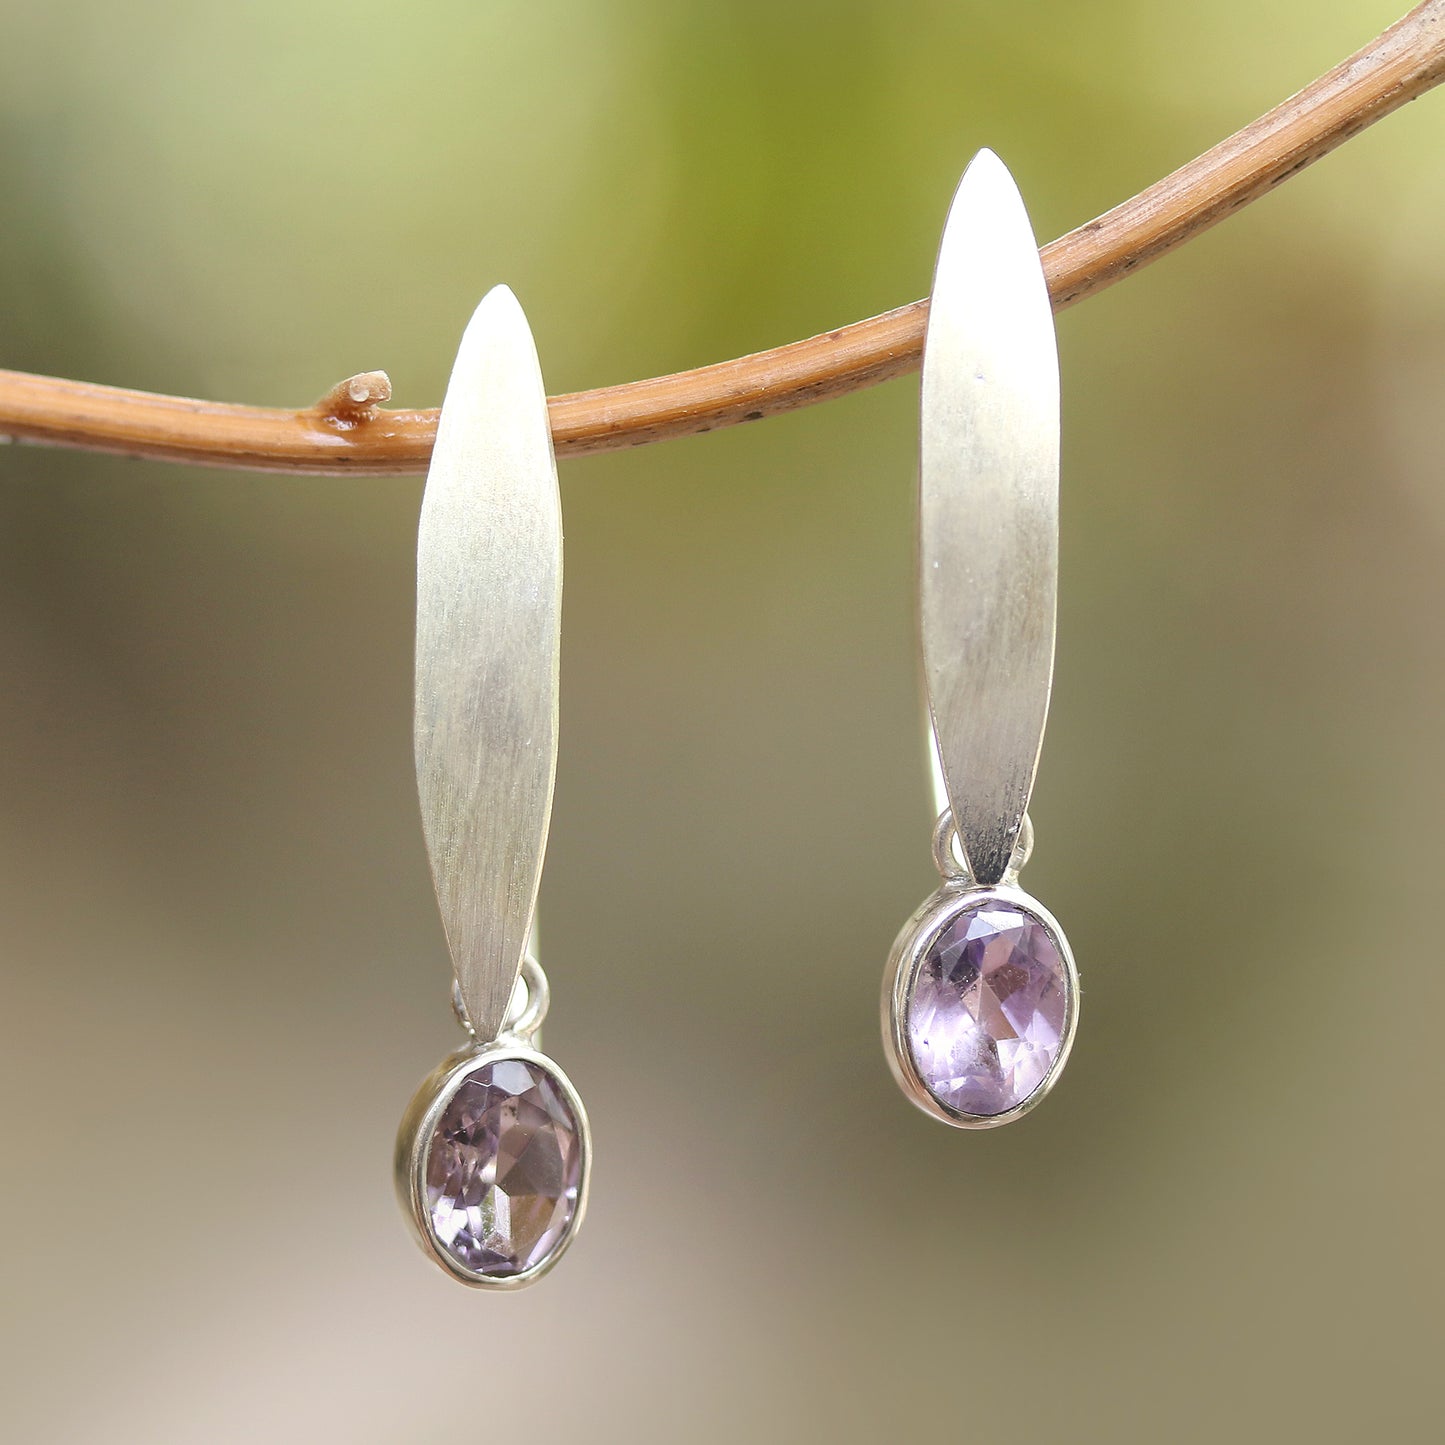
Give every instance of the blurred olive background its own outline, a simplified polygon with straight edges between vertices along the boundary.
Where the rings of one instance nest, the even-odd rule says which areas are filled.
[[[887,1076],[877,1035],[877,982],[896,928],[933,884],[912,617],[913,380],[759,425],[562,466],[567,545],[562,752],[541,919],[555,1003],[546,1041],[590,1103],[597,1141],[591,1216],[564,1268],[521,1297],[478,1297],[447,1282],[409,1242],[390,1190],[392,1132],[415,1083],[456,1040],[410,769],[411,638],[418,480],[265,478],[10,446],[0,451],[0,1068],[4,1105],[4,1439],[66,1442],[593,1440],[1439,1440],[1442,875],[1445,479],[1439,396],[1445,373],[1445,97],[1428,97],[1169,259],[1063,316],[1064,521],[1059,663],[1027,884],[1065,921],[1086,983],[1080,1033],[1063,1086],[1023,1127],[959,1136],[910,1109]],[[0,3],[0,365],[205,397],[301,405],[350,372],[387,367],[400,405],[436,404],[467,312],[502,279],[527,306],[554,392],[656,374],[793,339],[924,294],[951,187],[980,144],[1006,157],[1049,238],[1129,195],[1308,81],[1393,19],[1404,0],[1152,3],[474,3],[30,4]]]

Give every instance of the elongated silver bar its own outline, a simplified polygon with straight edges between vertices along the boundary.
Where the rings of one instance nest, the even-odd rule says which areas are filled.
[[[562,554],[560,498],[540,365],[526,318],[511,291],[500,285],[485,296],[465,330],[447,389],[421,509],[418,545],[416,668],[414,730],[418,790],[435,889],[462,1001],[479,1041],[501,1034],[532,926],[550,820],[557,750]]]
[[[1008,170],[992,151],[981,150],[966,171],[953,200],[938,256],[922,365],[920,499],[920,618],[929,708],[954,824],[975,885],[991,887],[1005,878],[1030,798],[1047,716],[1054,657],[1057,574],[1059,451],[1059,368],[1052,312],[1035,240],[1021,196]]]

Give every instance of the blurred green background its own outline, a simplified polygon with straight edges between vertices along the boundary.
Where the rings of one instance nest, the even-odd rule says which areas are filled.
[[[1086,986],[1080,1033],[1064,1084],[1024,1126],[958,1136],[910,1109],[887,1076],[876,1032],[877,984],[894,931],[933,884],[912,622],[913,380],[760,425],[562,466],[567,548],[562,753],[541,918],[555,1004],[546,1040],[591,1105],[597,1148],[589,1224],[564,1267],[533,1292],[505,1299],[458,1290],[420,1257],[397,1215],[389,1178],[392,1132],[414,1085],[456,1038],[410,771],[411,626],[419,482],[232,475],[11,446],[0,451],[0,1072],[3,1088],[4,1438],[64,1442],[586,1440],[1438,1441],[1442,1279],[1440,872],[1445,861],[1445,470],[1439,397],[1445,370],[1445,97],[1404,111],[1182,252],[1062,317],[1065,482],[1059,664],[1027,883],[1069,930]],[[554,392],[649,375],[787,341],[922,295],[956,176],[983,143],[1009,161],[1047,238],[1129,195],[1313,78],[1394,18],[1403,0],[1153,3],[619,3],[211,4],[0,3],[0,365],[208,397],[297,406],[355,370],[387,367],[400,405],[436,404],[464,318],[488,286],[507,280],[527,307]]]

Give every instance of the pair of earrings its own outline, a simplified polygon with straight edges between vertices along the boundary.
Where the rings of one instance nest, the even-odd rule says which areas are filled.
[[[551,810],[557,741],[562,535],[559,494],[541,373],[526,319],[511,292],[499,286],[482,301],[465,332],[443,404],[419,525],[415,751],[425,837],[455,975],[453,1006],[469,1039],[422,1083],[400,1126],[395,1177],[404,1211],[422,1248],[456,1280],[481,1288],[516,1289],[548,1271],[575,1236],[586,1206],[591,1146],[586,1110],[564,1072],[539,1049],[548,985],[533,955],[534,916]],[[1058,534],[1059,386],[1051,306],[1024,204],[1003,163],[986,150],[971,163],[956,193],[940,249],[923,358],[919,564],[922,647],[940,813],[932,849],[943,883],[904,926],[886,966],[882,1010],[885,1049],[898,1084],[921,1109],[958,1128],[990,1128],[1028,1113],[1054,1084],[1069,1051],[1078,1012],[1078,978],[1064,934],[1049,913],[1017,885],[1033,841],[1027,811],[1045,724],[1053,667]]]

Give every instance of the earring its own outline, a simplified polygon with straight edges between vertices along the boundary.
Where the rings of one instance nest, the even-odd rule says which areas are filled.
[[[529,949],[551,811],[556,757],[562,554],[560,500],[543,382],[531,332],[513,293],[499,286],[482,300],[465,331],[446,392],[421,508],[418,545],[415,758],[424,834],[454,972],[453,1006],[469,1040],[424,1081],[402,1119],[396,1147],[396,1183],[403,1210],[422,1249],[451,1276],[474,1288],[513,1289],[537,1279],[558,1261],[583,1221],[590,1164],[590,1128],[580,1099],[561,1069],[541,1052],[539,1031],[550,998],[545,978]]]
[[[882,1017],[886,1054],[903,1092],[926,1113],[956,1127],[989,1128],[1017,1119],[1037,1105],[1056,1081],[1070,1049],[1078,1014],[1078,978],[1068,943],[1055,919],[1017,884],[1033,842],[1027,812],[1046,720],[1054,655],[1058,541],[1059,375],[1051,305],[1028,215],[1009,171],[986,149],[970,163],[952,203],[937,262],[922,364],[919,565],[921,639],[939,805],[932,852],[943,884],[908,921],[893,948],[884,978]]]

